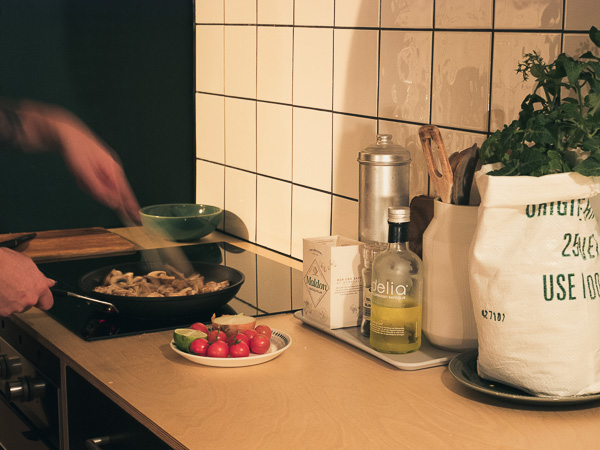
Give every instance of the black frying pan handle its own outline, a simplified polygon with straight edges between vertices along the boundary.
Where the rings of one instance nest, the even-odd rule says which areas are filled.
[[[71,297],[79,299],[86,301],[89,305],[93,306],[104,312],[111,313],[120,313],[117,307],[111,303],[81,295],[63,289],[52,287],[50,289],[52,293],[58,295]]]

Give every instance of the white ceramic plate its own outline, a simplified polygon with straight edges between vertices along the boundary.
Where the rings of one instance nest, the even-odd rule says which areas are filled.
[[[290,335],[278,330],[272,329],[271,344],[269,350],[265,353],[261,355],[250,354],[248,357],[234,358],[229,357],[225,358],[204,357],[184,352],[179,349],[172,340],[170,345],[173,351],[190,361],[199,364],[216,367],[244,367],[264,363],[277,357],[290,347],[292,341]]]

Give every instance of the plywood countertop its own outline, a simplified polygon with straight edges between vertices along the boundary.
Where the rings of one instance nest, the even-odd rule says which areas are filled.
[[[264,364],[242,368],[216,368],[198,365],[184,359],[170,349],[171,332],[167,331],[95,342],[86,342],[75,336],[41,311],[31,310],[12,319],[22,326],[130,414],[174,448],[319,449],[476,448],[522,449],[539,448],[596,448],[600,427],[600,403],[566,407],[545,407],[514,404],[495,399],[468,389],[455,381],[445,366],[415,371],[402,371],[310,327],[288,314],[260,318],[260,322],[289,334],[292,339],[291,347],[279,357]]]

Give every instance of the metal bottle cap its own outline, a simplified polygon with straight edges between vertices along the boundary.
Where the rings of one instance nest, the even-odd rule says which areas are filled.
[[[410,210],[408,207],[398,206],[389,206],[388,209],[388,222],[395,223],[402,223],[410,221]]]
[[[371,164],[376,165],[380,164],[385,165],[401,165],[410,163],[411,160],[410,153],[401,146],[392,143],[392,135],[386,134],[378,134],[376,145],[366,148],[358,153],[358,162],[362,164]]]

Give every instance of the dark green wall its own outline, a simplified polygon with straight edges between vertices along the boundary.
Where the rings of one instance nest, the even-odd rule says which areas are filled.
[[[0,0],[0,96],[31,99],[57,104],[70,109],[118,153],[140,205],[194,201],[193,17],[193,0]],[[114,213],[80,191],[59,156],[53,154],[29,155],[0,149],[0,233],[95,226],[111,227],[121,225]]]

